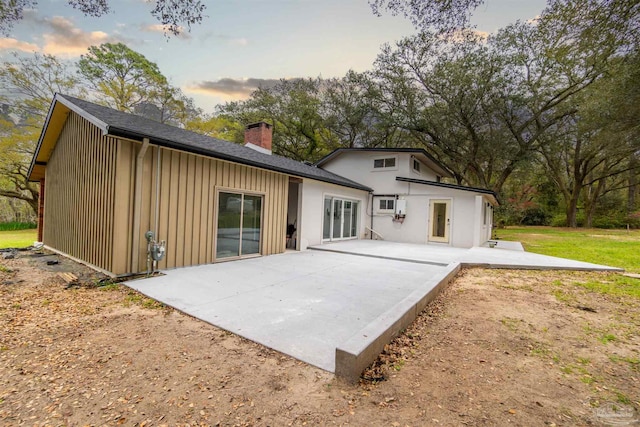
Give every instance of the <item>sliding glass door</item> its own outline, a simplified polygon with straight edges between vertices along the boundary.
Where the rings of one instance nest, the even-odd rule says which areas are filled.
[[[324,210],[323,215],[323,240],[334,240],[347,239],[357,237],[358,223],[358,216],[359,202],[330,197],[325,197],[323,206]]]
[[[216,259],[233,258],[260,254],[262,214],[262,196],[238,193],[220,192],[218,196],[218,215],[216,241]]]

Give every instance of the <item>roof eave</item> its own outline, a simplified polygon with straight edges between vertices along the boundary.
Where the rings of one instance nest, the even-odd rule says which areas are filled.
[[[74,112],[87,120],[99,128],[104,134],[108,133],[108,125],[102,121],[91,115],[68,100],[58,93],[56,93],[52,101],[48,112],[32,158],[27,175],[29,181],[37,181],[44,177],[44,170],[48,161],[48,155],[46,159],[39,159],[43,145],[47,140],[52,141],[49,153],[51,153],[55,147],[59,134],[62,130],[65,121],[69,111]],[[52,124],[58,121],[57,129],[53,130],[57,135],[49,135]],[[37,174],[33,174],[37,166],[42,166],[42,170]],[[61,111],[59,114],[60,105],[67,109],[68,111]]]
[[[478,193],[482,194],[488,197],[494,206],[498,206],[500,205],[497,194],[494,191],[486,189],[474,187],[470,187],[458,185],[425,180],[421,180],[412,178],[408,178],[397,176],[396,181],[428,185],[456,190],[466,191]]]

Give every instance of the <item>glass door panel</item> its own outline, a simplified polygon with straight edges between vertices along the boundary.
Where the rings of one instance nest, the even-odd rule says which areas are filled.
[[[242,195],[238,194],[219,192],[218,215],[218,223],[216,241],[216,258],[236,257],[240,255],[240,234],[242,199]]]
[[[447,243],[449,242],[450,214],[450,200],[430,200],[430,218],[429,237],[429,241]]]
[[[331,239],[331,221],[332,217],[331,213],[332,203],[332,198],[325,198],[324,201],[323,224],[323,239]]]
[[[351,225],[351,230],[349,238],[350,237],[357,237],[357,223],[358,209],[359,203],[357,202],[353,202],[352,214]]]
[[[433,232],[433,236],[443,238],[445,237],[446,213],[446,204],[442,203],[434,203],[434,211]]]
[[[244,195],[243,199],[242,222],[241,255],[258,254],[260,253],[261,222],[261,208],[262,196]]]
[[[344,207],[344,222],[342,238],[350,237],[351,232],[352,210],[352,202],[350,201],[344,201],[343,205]]]
[[[343,216],[342,211],[342,202],[344,201],[338,199],[334,199],[333,208],[332,237],[335,239],[342,237],[342,220]]]

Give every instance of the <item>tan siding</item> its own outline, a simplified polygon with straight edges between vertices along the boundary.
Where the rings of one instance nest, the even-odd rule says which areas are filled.
[[[166,258],[157,265],[161,269],[214,262],[215,255],[216,211],[216,189],[221,188],[228,190],[233,189],[264,194],[262,250],[263,255],[283,252],[285,247],[286,217],[286,205],[288,186],[288,176],[281,174],[219,160],[202,157],[161,147],[160,197],[160,207],[158,239],[167,241]],[[154,195],[145,196],[141,221],[142,235],[147,229],[154,230],[155,191],[155,170],[147,171],[145,166],[143,191],[152,191]],[[146,268],[146,242],[142,236],[139,252],[141,269]],[[157,155],[154,148],[147,151],[145,164],[156,166],[151,159]],[[135,161],[135,150],[131,158]]]
[[[139,270],[146,271],[146,242],[144,235],[148,229],[157,232],[157,239],[167,241],[166,257],[157,265],[161,269],[214,262],[217,202],[216,191],[220,189],[254,192],[264,195],[262,244],[261,249],[263,255],[283,252],[285,248],[286,215],[288,176],[282,174],[151,145],[144,156],[140,215],[139,248],[132,248],[136,157],[142,143],[110,137],[103,137],[100,130],[72,112],[69,116],[47,166],[43,239],[45,244],[115,274],[131,273],[133,250],[138,258]],[[156,172],[159,164],[160,176],[156,187]],[[156,188],[160,197],[156,201]]]
[[[70,113],[61,132],[55,149],[51,155],[46,169],[47,189],[45,193],[45,226],[43,236],[44,244],[108,271],[113,271],[113,241],[110,233],[113,227],[115,181],[114,177],[117,149],[117,145],[114,140],[102,136],[100,130],[74,113]]]
[[[133,197],[133,176],[132,172],[135,167],[135,157],[136,153],[132,142],[120,140],[117,140],[117,147],[118,147],[115,177],[115,199],[114,203],[115,209],[114,213],[113,252],[114,262],[113,273],[120,274],[131,272],[132,219]]]

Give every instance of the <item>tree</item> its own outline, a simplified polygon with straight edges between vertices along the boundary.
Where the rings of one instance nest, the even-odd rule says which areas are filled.
[[[135,114],[143,116],[157,121],[161,123],[165,123],[180,127],[185,127],[187,123],[204,114],[201,109],[196,107],[192,98],[187,97],[180,89],[169,85],[169,82],[165,82],[152,92],[148,102],[135,105],[133,110]]]
[[[395,16],[402,15],[411,20],[414,26],[421,30],[435,29],[445,32],[450,32],[454,30],[463,28],[468,26],[472,13],[479,6],[486,2],[483,0],[450,0],[446,1],[438,0],[368,0],[372,10],[376,15],[380,16],[385,10]]]
[[[320,79],[296,79],[294,80],[282,80],[272,88],[260,88],[253,93],[248,101],[227,103],[220,108],[220,113],[224,114],[236,121],[245,125],[256,121],[265,121],[273,125],[273,149],[274,153],[302,161],[313,161],[318,159],[328,152],[327,143],[328,136],[320,111]]]
[[[0,65],[0,81],[6,90],[1,100],[6,109],[0,120],[0,150],[3,154],[0,158],[0,196],[21,200],[28,204],[36,215],[38,207],[38,186],[28,181],[27,173],[32,155],[52,98],[56,92],[60,92],[78,96],[84,96],[84,89],[71,69],[70,64],[61,61],[50,55],[36,54],[32,57],[15,57],[13,62],[6,61]]]
[[[120,111],[132,112],[135,106],[149,102],[167,85],[167,81],[156,64],[148,60],[141,54],[132,50],[122,43],[106,43],[99,46],[91,46],[86,55],[82,55],[78,63],[79,72],[100,96],[103,103]]]
[[[106,43],[99,46],[91,46],[87,55],[82,55],[78,63],[79,74],[85,79],[92,88],[97,102],[121,111],[129,112],[147,117],[162,123],[167,123],[178,126],[182,126],[193,117],[201,113],[199,109],[195,107],[193,100],[185,95],[179,88],[171,86],[167,79],[161,72],[156,64],[150,61],[143,55],[134,51],[121,43]]]
[[[323,118],[324,124],[331,136],[330,148],[379,147],[395,147],[402,144],[401,131],[386,120],[385,116],[380,109],[380,103],[381,93],[378,86],[369,73],[359,73],[350,70],[344,77],[322,80],[320,87],[320,114]]]
[[[185,129],[220,139],[233,142],[242,143],[244,136],[243,137],[244,128],[242,124],[225,115],[219,114],[220,115],[198,116],[193,118],[185,123]]]
[[[623,57],[611,61],[607,73],[586,90],[582,92],[576,101],[576,112],[558,125],[558,131],[553,133],[554,139],[541,146],[541,152],[548,172],[565,198],[567,221],[567,225],[573,227],[577,226],[577,210],[580,200],[584,206],[586,227],[592,226],[595,212],[600,199],[608,194],[630,188],[634,182],[628,178],[637,176],[640,168],[636,161],[640,148],[640,140],[638,133],[640,118],[632,117],[638,109],[634,95],[626,80],[637,75],[635,58]],[[621,108],[623,103],[627,108]]]
[[[190,31],[192,25],[201,23],[206,7],[201,0],[153,0],[154,7],[151,12],[152,16],[164,26],[166,32],[175,35],[182,33],[185,26]],[[38,5],[38,0],[7,0],[0,3],[0,33],[8,35],[15,24],[23,19],[23,13],[25,9],[34,8]],[[109,0],[67,0],[68,5],[88,16],[100,17],[110,12]]]
[[[631,3],[622,1],[616,3],[617,11],[613,14],[597,1],[580,0],[573,2],[557,2],[545,11],[536,22],[512,24],[485,41],[470,31],[459,32],[454,39],[427,32],[400,41],[394,48],[385,47],[376,62],[376,74],[385,92],[388,113],[399,126],[405,129],[445,164],[459,182],[490,188],[498,192],[513,172],[533,160],[541,145],[554,139],[549,134],[560,129],[557,124],[576,112],[575,99],[607,71],[609,63],[629,41],[629,23],[621,17],[629,17]]]

